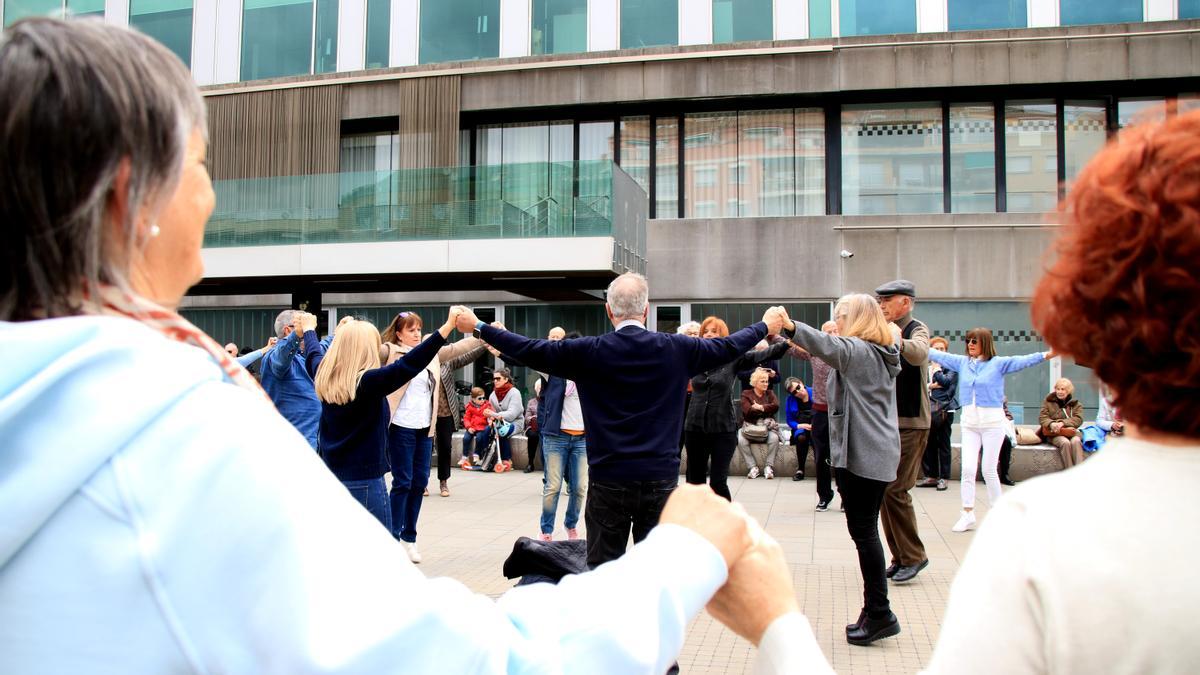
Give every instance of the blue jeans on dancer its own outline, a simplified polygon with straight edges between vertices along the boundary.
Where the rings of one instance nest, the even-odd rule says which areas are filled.
[[[553,535],[557,508],[565,471],[568,490],[568,501],[564,524],[569,531],[577,527],[580,512],[587,494],[588,471],[585,436],[542,431],[541,440],[544,468],[544,486],[542,504],[541,531],[542,535]]]
[[[390,457],[393,482],[390,493],[392,528],[394,538],[410,543],[415,543],[417,535],[416,526],[423,500],[423,493],[427,486],[431,467],[432,439],[429,435],[429,428],[413,429],[392,424],[389,428],[388,449]]]
[[[341,481],[355,499],[360,503],[391,532],[391,510],[384,478],[380,478],[361,480]]]

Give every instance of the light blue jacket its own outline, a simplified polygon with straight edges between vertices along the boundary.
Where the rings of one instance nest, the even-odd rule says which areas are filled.
[[[341,485],[264,395],[229,384],[211,356],[126,319],[82,317],[0,325],[0,496],[0,673],[561,673],[662,673],[678,655],[688,623],[726,580],[725,564],[718,550],[690,529],[662,525],[620,559],[554,586],[539,583],[510,590],[494,601],[449,578],[428,579],[411,564],[399,544]]]
[[[1002,408],[1004,396],[1004,376],[1038,364],[1045,360],[1045,355],[1041,352],[1020,356],[997,356],[987,360],[982,360],[930,349],[929,360],[958,372],[958,402],[961,407],[973,404],[979,407]]]

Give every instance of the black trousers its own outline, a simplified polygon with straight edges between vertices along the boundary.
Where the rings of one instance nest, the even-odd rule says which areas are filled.
[[[922,461],[922,469],[924,477],[949,480],[951,464],[951,435],[953,419],[953,411],[931,413],[931,426]]]
[[[809,435],[813,449],[817,475],[817,493],[820,500],[828,502],[832,500],[834,493],[831,485],[832,479],[832,470],[830,462],[829,437],[828,415],[827,411],[814,411],[812,422],[812,429]]]
[[[856,546],[864,585],[864,608],[870,618],[884,618],[890,612],[883,547],[879,538],[879,513],[887,483],[858,476],[843,468],[837,468],[838,489],[845,509],[848,530]]]
[[[707,481],[715,493],[731,501],[731,493],[727,484],[730,462],[737,444],[736,432],[710,432],[688,431],[685,433],[688,456],[686,472],[686,480],[688,484],[703,485]]]
[[[998,462],[998,474],[1001,479],[1011,481],[1009,477],[1009,470],[1011,463],[1011,459],[1013,448],[1010,438],[1006,435],[1003,440]]]
[[[452,438],[455,428],[452,416],[440,416],[436,418],[435,433],[435,442],[437,461],[437,475],[440,482],[450,479],[451,469]]]
[[[788,443],[795,448],[798,462],[797,467],[798,473],[804,474],[808,455],[811,437],[809,433],[799,434],[798,435],[794,429]]]
[[[641,542],[658,522],[663,508],[671,493],[678,486],[678,479],[614,483],[590,479],[585,509],[585,520],[587,535],[587,562],[590,570],[618,558],[625,553],[631,531],[635,542]]]

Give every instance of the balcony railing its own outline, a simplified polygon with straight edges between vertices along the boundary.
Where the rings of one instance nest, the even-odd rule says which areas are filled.
[[[612,161],[586,161],[323,174],[214,181],[217,205],[205,232],[204,247],[230,247],[449,239],[613,236],[636,256],[645,256],[646,194]]]

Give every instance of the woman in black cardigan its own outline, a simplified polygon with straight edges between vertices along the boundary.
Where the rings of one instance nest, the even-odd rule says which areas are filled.
[[[737,372],[768,360],[779,359],[791,346],[786,342],[781,342],[764,350],[748,352],[737,360],[691,378],[692,396],[685,419],[684,430],[687,453],[686,479],[688,483],[703,485],[707,479],[712,490],[729,501],[731,497],[727,482],[729,467],[737,442],[737,418],[734,405],[734,388],[737,383]],[[730,334],[727,324],[719,317],[709,316],[701,323],[701,339],[726,337]]]

